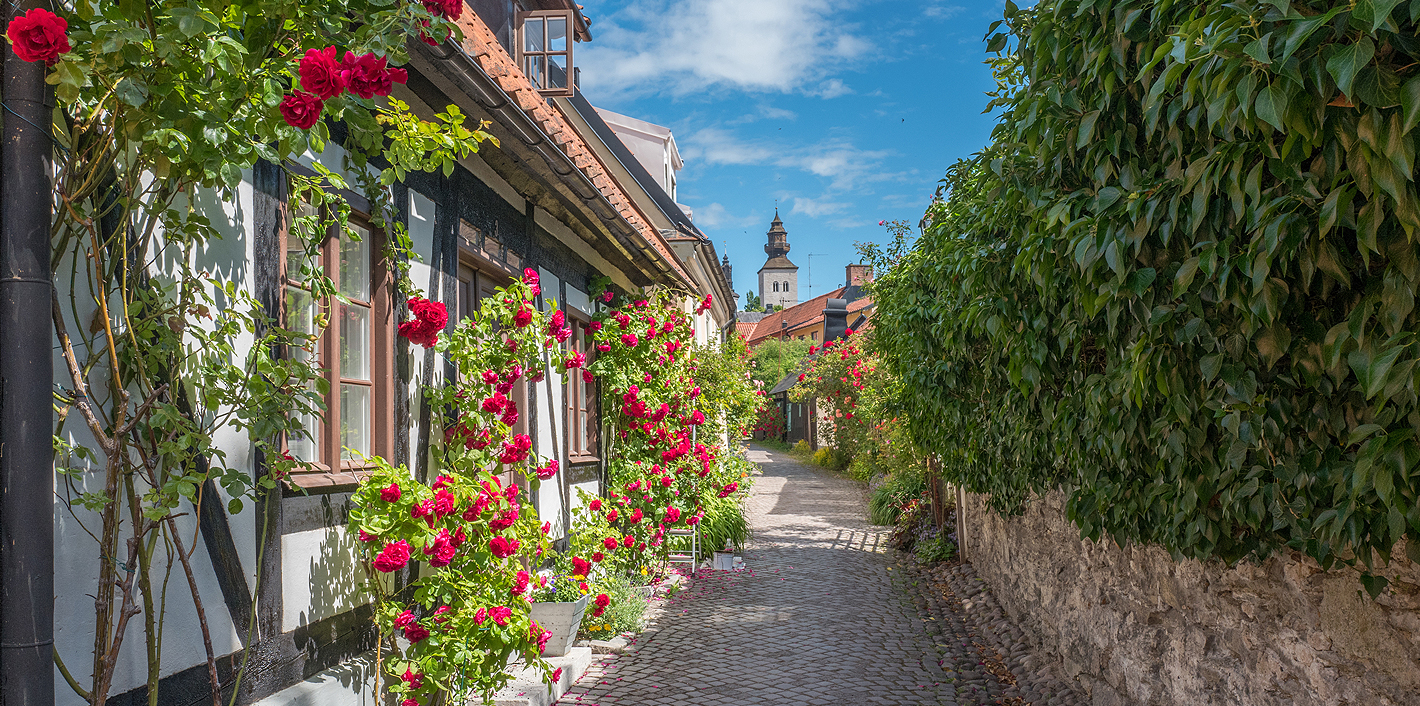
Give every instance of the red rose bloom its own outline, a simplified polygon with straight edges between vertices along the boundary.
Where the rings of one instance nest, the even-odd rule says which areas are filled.
[[[591,568],[591,564],[584,559],[575,556],[572,560],[575,575],[586,576],[590,574]]]
[[[48,63],[55,61],[60,55],[72,51],[67,36],[67,20],[43,8],[32,8],[22,16],[15,16],[8,25],[7,36],[17,57],[26,62],[44,61]]]
[[[285,96],[279,106],[279,110],[285,120],[289,125],[302,129],[310,129],[319,119],[323,108],[324,102],[316,96],[302,91],[294,91],[293,93]]]
[[[389,96],[393,83],[407,83],[407,70],[387,68],[387,60],[383,57],[377,57],[371,53],[358,56],[348,50],[340,65],[340,76],[351,93],[362,98],[371,98],[375,96]]]
[[[582,378],[585,383],[591,383],[594,381],[595,377],[591,371],[587,369],[583,369],[582,374]]]
[[[633,546],[636,541],[634,537],[630,535],[626,535],[622,541],[622,546],[629,548]]]
[[[414,320],[401,323],[398,328],[399,335],[427,348],[431,347],[437,343],[439,333],[445,328],[448,322],[448,313],[444,304],[427,300],[421,297],[410,298],[407,303]]]
[[[632,333],[628,333],[621,336],[621,340],[627,347],[636,347],[640,342],[638,337]]]
[[[501,559],[507,558],[515,554],[519,550],[520,543],[515,540],[509,540],[500,536],[492,538],[489,542],[489,548],[495,557]]]
[[[594,552],[591,558],[593,563],[600,563],[604,559],[604,555],[600,552]]]
[[[385,547],[373,562],[376,569],[385,573],[392,572],[404,567],[408,562],[410,554],[409,542],[401,540],[384,546]]]
[[[381,490],[381,499],[387,502],[395,502],[399,500],[401,496],[401,490],[397,483],[392,483],[391,485]]]
[[[428,629],[416,624],[405,628],[404,633],[406,639],[412,644],[417,643],[429,637],[430,633]]]
[[[603,540],[603,544],[605,548],[609,551],[615,550],[619,545],[619,541],[614,537],[608,537]]]
[[[514,316],[514,323],[519,329],[527,326],[530,324],[533,317],[532,311],[525,306],[522,306]]]
[[[593,511],[600,511],[602,506],[601,499],[593,499],[589,504],[589,508]]]
[[[308,49],[299,62],[299,75],[302,89],[323,100],[327,100],[341,93],[346,87],[340,72],[340,65],[336,57],[336,48],[332,46],[321,49]]]
[[[461,16],[463,5],[463,0],[423,0],[422,5],[432,14],[442,17],[451,21],[456,20]]]
[[[536,470],[537,477],[542,480],[547,480],[555,476],[559,468],[559,461],[553,458],[547,465],[540,467]]]

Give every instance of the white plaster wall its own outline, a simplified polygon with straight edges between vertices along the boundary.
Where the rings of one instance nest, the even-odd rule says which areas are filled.
[[[360,588],[368,577],[358,561],[358,543],[344,525],[287,534],[281,537],[282,574],[284,586],[282,628],[283,633],[350,610],[368,602],[368,597]]]
[[[761,301],[767,308],[776,305],[781,305],[788,308],[799,303],[797,291],[797,270],[765,269],[758,273],[758,282]],[[781,282],[781,291],[777,292],[773,291],[772,282]],[[788,281],[788,292],[784,291],[782,283]]]
[[[67,491],[60,487],[54,503],[55,541],[55,647],[80,684],[91,682],[95,593],[100,561],[97,539],[100,515],[69,504]],[[194,253],[191,264],[220,278],[233,280],[244,291],[252,291],[251,269],[252,189],[247,172],[233,200],[222,202],[211,191],[198,194],[193,209],[208,218],[222,235]],[[156,602],[164,602],[164,622],[160,674],[166,676],[200,663],[206,658],[196,608],[180,564],[174,555],[172,573],[167,582],[166,600],[161,597],[168,554],[160,543],[151,576]],[[229,615],[201,536],[196,533],[197,512],[191,503],[182,502],[175,523],[188,552],[216,653],[221,656],[241,648],[241,640]],[[110,695],[120,694],[146,683],[147,661],[142,616],[131,619],[120,651]],[[71,263],[64,263],[54,273],[68,328],[76,346],[80,346],[79,329],[86,328],[96,307],[82,273],[78,282],[71,282]],[[249,586],[255,584],[255,506],[246,497],[242,513],[227,517]],[[225,465],[250,473],[254,450],[245,433],[225,427],[214,432],[214,443],[226,453]],[[64,428],[67,440],[76,445],[98,448],[76,411],[71,413]],[[102,466],[96,466],[76,476],[76,492],[102,492],[104,482]],[[56,704],[83,704],[56,670]],[[67,389],[73,385],[57,346],[53,358],[56,382]],[[157,252],[156,278],[177,265],[171,252]],[[87,380],[95,392],[106,388],[104,368]],[[235,341],[238,352],[251,349],[252,337],[243,333]],[[218,497],[203,500],[225,506],[230,498],[220,491]],[[194,324],[212,329],[214,321],[199,321]],[[81,346],[75,352],[82,361],[87,352]],[[119,546],[119,558],[126,559],[126,548]],[[219,296],[218,306],[230,304]],[[119,513],[127,522],[126,508]],[[137,493],[147,489],[140,483]]]

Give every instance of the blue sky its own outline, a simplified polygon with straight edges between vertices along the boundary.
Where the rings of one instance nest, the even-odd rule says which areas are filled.
[[[734,264],[735,289],[742,295],[756,286],[756,272],[766,259],[762,247],[777,201],[792,247],[789,257],[799,266],[800,301],[842,284],[845,263],[856,262],[855,241],[882,241],[881,220],[904,219],[916,224],[948,165],[981,149],[988,141],[993,118],[981,114],[993,85],[982,40],[987,25],[1002,16],[1002,0],[580,0],[592,22],[593,41],[576,47],[582,89],[592,104],[672,128],[686,165],[679,177],[679,201],[693,209],[695,222]]]

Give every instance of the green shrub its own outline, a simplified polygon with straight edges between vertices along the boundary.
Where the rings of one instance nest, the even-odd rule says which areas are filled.
[[[733,497],[727,498],[712,498],[704,504],[705,514],[699,525],[701,534],[700,539],[700,555],[697,559],[697,563],[711,556],[714,551],[723,549],[727,540],[738,549],[750,538],[751,530],[741,502]]]
[[[814,453],[811,460],[815,465],[835,471],[839,471],[843,470],[849,466],[849,458],[847,454],[837,448],[829,446],[824,446]]]
[[[927,539],[923,539],[916,542],[913,549],[914,556],[919,563],[927,564],[951,559],[956,554],[956,546],[943,536],[939,535]]]
[[[792,450],[795,454],[804,455],[808,455],[812,453],[810,445],[807,440],[801,440],[793,445]]]
[[[880,356],[904,384],[900,407],[921,447],[941,458],[945,477],[989,498],[998,511],[1018,511],[1032,494],[1066,488],[1068,516],[1087,538],[1159,544],[1177,556],[1233,562],[1292,547],[1326,566],[1384,561],[1402,538],[1420,561],[1420,404],[1415,375],[1420,368],[1420,311],[1413,296],[1420,277],[1420,223],[1414,163],[1417,4],[1294,0],[1290,3],[1180,2],[1095,3],[1087,0],[1043,0],[1026,9],[1007,2],[1003,31],[988,38],[999,85],[986,109],[999,117],[991,146],[948,171],[916,243],[881,253],[873,292]],[[1386,580],[1367,574],[1366,589],[1376,591]]]
[[[580,637],[590,639],[609,639],[623,632],[640,632],[648,600],[645,589],[624,576],[614,574],[596,578],[593,584],[593,594],[606,593],[611,599],[611,604],[601,617],[593,617],[590,602],[579,632]]]
[[[868,514],[870,522],[877,525],[896,525],[901,511],[913,500],[925,494],[927,488],[924,477],[917,475],[906,474],[890,476],[887,481],[870,493]]]

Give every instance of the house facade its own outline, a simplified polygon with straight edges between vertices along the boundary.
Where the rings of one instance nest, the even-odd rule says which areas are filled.
[[[647,287],[677,288],[698,299],[713,294],[716,308],[696,316],[697,337],[710,344],[732,327],[734,298],[713,248],[674,205],[673,172],[669,193],[654,179],[641,180],[625,168],[609,138],[585,121],[596,114],[578,93],[575,44],[592,39],[587,20],[570,0],[469,0],[459,21],[463,36],[435,46],[412,42],[408,82],[392,93],[426,120],[453,104],[499,140],[461,161],[451,174],[412,174],[392,189],[417,259],[409,263],[409,278],[429,299],[446,305],[452,325],[528,268],[540,274],[542,308],[559,307],[573,324],[572,346],[590,354],[582,327],[595,311],[594,280],[624,293]],[[190,538],[196,591],[201,597],[226,701],[272,706],[377,704],[374,625],[356,538],[346,529],[352,496],[369,456],[382,456],[424,480],[437,472],[438,416],[420,391],[453,373],[435,350],[409,345],[394,333],[405,307],[382,253],[386,234],[369,225],[372,205],[359,194],[345,191],[358,241],[332,231],[317,261],[349,301],[330,304],[331,322],[315,350],[330,383],[325,414],[304,420],[314,437],[286,445],[300,469],[242,511],[210,480],[174,522]],[[228,272],[287,328],[313,331],[322,312],[293,274],[300,270],[288,246],[287,170],[314,173],[317,164],[355,180],[338,145],[340,126],[333,126],[334,141],[321,153],[284,167],[261,162],[246,174],[234,203],[195,195],[193,207],[220,225],[227,236],[199,255]],[[545,483],[529,497],[542,518],[565,518],[564,498],[601,491],[603,472],[596,384],[549,374],[546,381],[518,386],[511,395],[522,412],[516,428],[530,436],[536,456],[561,461],[560,483]],[[95,545],[86,528],[96,517],[68,500],[102,488],[102,473],[82,472],[55,499],[55,655],[81,679],[93,661]],[[196,602],[176,589],[167,596],[158,704],[210,703],[212,698]],[[110,705],[148,704],[148,663],[141,632],[132,626],[118,658]],[[262,478],[271,466],[244,434],[233,431],[220,437],[226,465]],[[56,666],[57,704],[85,703]],[[71,444],[93,444],[79,427],[65,427]],[[566,523],[552,522],[551,539],[564,539]],[[66,379],[65,361],[55,354],[56,380]],[[55,274],[59,292],[74,284]]]

